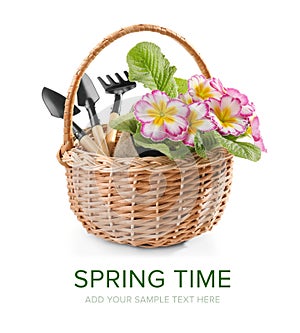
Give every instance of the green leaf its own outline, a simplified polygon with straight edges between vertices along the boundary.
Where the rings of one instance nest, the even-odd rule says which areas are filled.
[[[259,160],[261,157],[261,151],[258,147],[251,143],[245,142],[232,141],[225,138],[220,135],[220,144],[225,148],[229,151],[228,152],[238,157],[244,158],[255,162]]]
[[[133,136],[135,143],[139,146],[146,148],[160,151],[162,153],[168,157],[173,160],[176,159],[182,159],[189,153],[189,149],[181,142],[174,142],[170,140],[167,139],[161,142],[153,142],[151,139],[143,137],[140,133],[137,133],[133,135]]]
[[[190,154],[190,151],[188,147],[181,141],[175,141],[177,142],[167,139],[163,141],[170,149],[170,152],[173,159],[183,159],[188,154]]]
[[[201,135],[199,131],[197,131],[197,132],[194,139],[195,149],[196,152],[200,157],[205,158],[207,157],[206,152],[206,150],[203,144],[203,139],[202,141]]]
[[[184,79],[178,78],[174,77],[176,78],[174,78],[177,85],[178,94],[185,94],[188,90],[188,81]]]
[[[215,147],[220,146],[224,147],[230,153],[235,156],[247,159],[253,161],[258,161],[261,156],[261,151],[258,147],[251,143],[246,142],[242,142],[236,141],[236,138],[231,138],[231,136],[226,136],[224,137],[216,131],[212,131],[205,133],[201,133],[201,138],[202,138],[205,149],[209,150]]]
[[[127,61],[129,68],[129,79],[132,81],[137,81],[142,83],[147,88],[153,90],[157,89],[163,91],[172,98],[178,96],[177,85],[173,76],[176,70],[176,67],[172,66],[162,53],[160,48],[156,44],[148,42],[140,42],[130,50],[127,55]]]
[[[139,122],[136,119],[133,113],[134,112],[129,112],[129,113],[122,115],[115,119],[111,121],[110,122],[109,124],[111,128],[122,131],[128,132],[132,134],[135,134],[137,131]]]
[[[232,135],[228,135],[224,137],[227,139],[233,141],[237,141],[239,137]],[[243,135],[239,136],[242,137],[242,136]]]
[[[200,132],[198,130],[197,134],[201,137],[203,146],[206,151],[212,150],[213,149],[217,147],[220,147],[220,143],[219,138],[222,137],[218,132],[214,131],[204,132],[206,133]]]

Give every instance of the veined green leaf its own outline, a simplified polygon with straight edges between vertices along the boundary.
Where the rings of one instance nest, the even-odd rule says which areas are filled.
[[[232,141],[225,138],[220,135],[219,141],[220,140],[221,145],[228,150],[228,152],[238,157],[244,158],[255,162],[259,160],[261,157],[261,152],[260,148],[251,143],[245,142]]]
[[[242,142],[236,141],[236,138],[231,138],[231,136],[224,137],[216,131],[210,131],[212,132],[201,133],[200,135],[203,142],[203,145],[207,151],[216,147],[221,146],[225,148],[230,153],[235,156],[247,159],[253,161],[258,161],[261,156],[261,151],[258,147],[251,143],[246,142]]]
[[[220,143],[219,139],[221,136],[218,132],[214,131],[204,132],[205,133],[197,131],[198,138],[200,137],[202,141],[202,144],[205,150],[208,151],[214,148],[219,147],[220,147]]]
[[[185,94],[188,90],[188,81],[184,79],[180,78],[175,78],[175,81],[177,85],[178,94]]]
[[[141,82],[146,88],[153,90],[157,89],[163,91],[172,98],[178,96],[177,85],[173,76],[176,70],[176,67],[172,66],[162,53],[160,48],[156,44],[148,42],[140,42],[130,50],[127,55],[127,61],[129,68],[129,80]]]
[[[205,158],[207,157],[206,152],[206,150],[203,144],[203,141],[201,135],[199,131],[197,131],[197,132],[194,139],[195,149],[196,152],[200,157]]]

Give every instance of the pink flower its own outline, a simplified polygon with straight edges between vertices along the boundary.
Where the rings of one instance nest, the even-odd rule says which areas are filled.
[[[186,135],[188,124],[187,118],[190,112],[189,107],[179,99],[170,99],[165,93],[158,90],[156,90],[143,96],[141,100],[136,103],[134,107],[134,114],[137,120],[141,121],[141,133],[144,137],[149,138],[156,142],[158,141],[162,141],[167,138],[174,141],[180,141]]]
[[[232,97],[228,95],[223,95],[220,100],[212,98],[208,101],[209,106],[211,111],[211,115],[213,122],[217,124],[219,133],[226,136],[230,134],[235,136],[239,136],[241,134],[245,132],[248,124],[248,120],[244,118],[241,114],[242,105],[239,99]]]
[[[225,88],[222,83],[219,79],[212,79],[211,83],[212,87],[219,91],[222,95],[228,95],[235,98],[239,99],[241,103],[242,107],[240,114],[245,117],[249,117],[254,113],[255,109],[254,104],[250,102],[249,103],[248,97],[244,94],[243,94],[238,90],[234,88]]]
[[[193,99],[195,101],[204,101],[210,98],[219,98],[223,95],[220,91],[215,88],[215,79],[207,79],[202,75],[193,75],[188,81],[188,91],[190,95]]]
[[[254,116],[251,120],[250,118],[251,133],[254,140],[255,145],[259,147],[263,152],[267,152],[267,149],[265,148],[263,140],[261,136],[259,127],[260,123],[259,122],[259,118],[256,116]]]
[[[188,126],[188,131],[186,136],[183,141],[183,143],[189,146],[194,146],[194,138],[198,130],[203,131],[203,132],[210,131],[216,129],[217,125],[213,123],[211,119],[209,119],[209,106],[205,103],[201,102],[197,102],[189,105],[190,111],[188,118],[189,125]]]

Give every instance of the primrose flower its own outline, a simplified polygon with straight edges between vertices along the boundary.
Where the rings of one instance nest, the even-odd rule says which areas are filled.
[[[217,125],[213,123],[211,119],[209,119],[209,106],[205,103],[201,102],[197,102],[189,105],[190,111],[190,113],[187,119],[189,123],[188,128],[187,136],[184,138],[183,143],[189,146],[194,146],[194,138],[197,132],[197,130],[204,131],[202,132],[210,131],[216,129]]]
[[[188,124],[187,118],[190,112],[189,108],[185,103],[178,99],[172,99],[165,94],[165,93],[158,90],[155,90],[143,96],[142,99],[137,102],[134,107],[134,114],[137,120],[141,121],[141,133],[144,137],[149,138],[156,142],[158,141],[162,141],[167,138],[174,141],[180,141],[186,135]]]
[[[235,98],[239,99],[241,103],[242,107],[240,114],[245,117],[249,117],[254,113],[255,109],[254,104],[250,102],[249,103],[248,97],[244,94],[240,93],[240,91],[234,88],[225,88],[222,83],[219,79],[212,79],[211,84],[211,86],[217,90],[223,95],[228,95]]]
[[[259,124],[259,118],[256,116],[254,116],[251,120],[250,118],[251,133],[254,140],[254,144],[260,148],[262,152],[267,152],[267,149],[265,148],[263,140],[260,133]]]
[[[248,124],[248,119],[245,119],[241,114],[242,105],[239,99],[227,95],[223,95],[220,100],[212,98],[208,101],[209,107],[210,107],[212,120],[217,124],[219,133],[226,136],[230,134],[236,136],[237,136],[245,132]]]
[[[215,79],[207,79],[202,75],[193,75],[188,81],[188,91],[194,101],[202,101],[206,100],[210,98],[219,98],[223,95],[222,94],[215,86]]]

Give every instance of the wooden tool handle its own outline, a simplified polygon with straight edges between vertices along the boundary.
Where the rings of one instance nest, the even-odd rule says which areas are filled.
[[[87,151],[104,155],[104,153],[100,147],[87,135],[85,135],[80,139],[80,143]]]
[[[189,54],[193,57],[203,75],[208,78],[210,77],[208,69],[198,53],[185,39],[176,33],[166,28],[154,25],[144,24],[137,25],[134,25],[123,28],[113,33],[105,38],[98,44],[96,46],[84,60],[74,76],[67,95],[64,112],[64,132],[63,143],[57,155],[59,162],[65,166],[69,167],[62,161],[62,157],[65,152],[73,148],[74,145],[72,131],[72,117],[76,94],[83,74],[94,59],[102,50],[116,40],[130,33],[146,31],[150,31],[171,37],[178,42],[181,46],[185,48]]]
[[[107,143],[106,142],[105,135],[103,129],[101,125],[96,125],[92,127],[92,132],[96,142],[99,146],[103,152],[105,156],[110,156],[110,154]]]
[[[106,135],[106,140],[107,144],[110,154],[111,157],[112,155],[113,149],[116,141],[117,131],[109,126],[109,124],[108,123]],[[115,119],[119,117],[119,114],[113,112],[110,114],[109,123]]]

